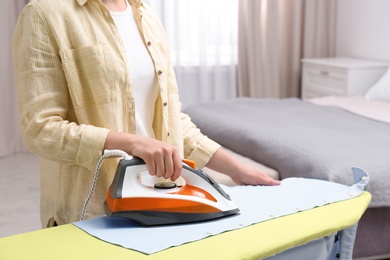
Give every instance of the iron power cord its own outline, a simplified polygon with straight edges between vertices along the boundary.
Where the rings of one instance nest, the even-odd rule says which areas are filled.
[[[102,163],[104,159],[108,158],[121,157],[125,159],[131,159],[132,157],[125,152],[121,150],[104,150],[103,154],[98,161],[95,169],[93,181],[88,195],[84,203],[81,214],[80,218],[80,222],[81,221],[85,220],[86,213],[89,202],[94,192],[96,185],[101,166]]]

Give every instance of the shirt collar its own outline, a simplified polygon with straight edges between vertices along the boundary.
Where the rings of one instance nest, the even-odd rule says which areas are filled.
[[[77,0],[77,1],[80,6],[84,5],[87,1],[88,0]]]
[[[138,7],[142,5],[143,1],[144,0],[129,0],[129,1],[131,5],[136,4],[134,5]]]
[[[127,0],[129,1],[131,5],[135,4],[135,6],[141,6],[143,2],[143,0]],[[80,6],[84,5],[87,1],[92,1],[90,0],[77,0],[77,1]]]

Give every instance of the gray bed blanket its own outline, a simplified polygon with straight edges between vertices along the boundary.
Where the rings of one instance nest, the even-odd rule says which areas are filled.
[[[296,177],[314,178],[332,181],[348,185],[354,184],[350,166],[357,166],[367,171],[370,176],[370,182],[368,190],[373,196],[370,207],[390,206],[390,124],[384,123],[359,116],[336,107],[315,105],[295,98],[283,99],[266,99],[239,98],[225,101],[200,104],[188,107],[183,112],[187,113],[204,134],[216,141],[225,147],[279,171],[281,178]]]

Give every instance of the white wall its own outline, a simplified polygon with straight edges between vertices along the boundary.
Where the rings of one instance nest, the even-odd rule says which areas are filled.
[[[336,38],[336,56],[346,56],[390,62],[390,0],[338,0],[337,5]]]

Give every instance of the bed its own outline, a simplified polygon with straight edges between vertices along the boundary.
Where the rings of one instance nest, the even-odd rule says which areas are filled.
[[[322,179],[349,185],[354,181],[348,173],[351,166],[360,166],[372,176],[368,189],[373,197],[368,209],[359,222],[353,254],[354,258],[384,259],[390,256],[390,93],[390,73],[386,72],[387,76],[372,87],[365,96],[341,97],[324,97],[306,100],[296,98],[270,99],[238,98],[224,101],[204,103],[187,107],[184,112],[188,114],[203,133],[221,144],[233,156],[262,170],[274,178],[300,177]],[[218,181],[234,186],[232,181],[206,168],[205,171]]]

